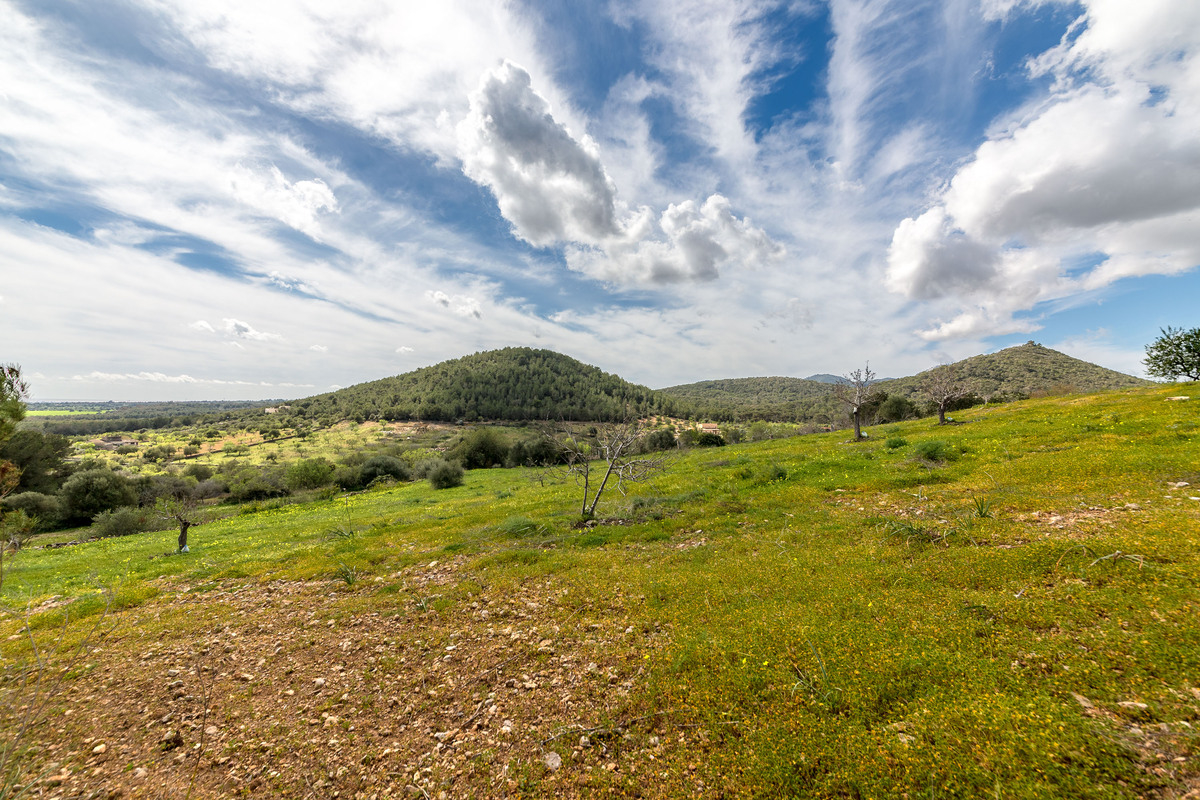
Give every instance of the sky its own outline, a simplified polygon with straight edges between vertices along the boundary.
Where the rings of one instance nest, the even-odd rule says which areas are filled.
[[[1183,0],[518,0],[337,0],[0,0],[0,362],[20,363],[36,400],[269,399],[307,396],[507,345],[552,349],[653,388],[715,378],[844,374],[867,363],[876,374],[896,377],[1030,340],[1126,373],[1143,375],[1144,346],[1165,326],[1200,325],[1200,3]]]

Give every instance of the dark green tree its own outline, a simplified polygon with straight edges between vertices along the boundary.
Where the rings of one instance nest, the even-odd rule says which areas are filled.
[[[1161,329],[1161,335],[1152,343],[1146,346],[1146,356],[1143,362],[1149,375],[1174,381],[1177,377],[1182,376],[1192,381],[1200,380],[1200,327],[1187,330],[1169,327]]]
[[[99,513],[123,506],[132,506],[137,504],[138,498],[135,488],[129,480],[110,470],[101,468],[85,470],[72,475],[63,486],[60,494],[68,521],[75,524],[83,524],[89,522]]]

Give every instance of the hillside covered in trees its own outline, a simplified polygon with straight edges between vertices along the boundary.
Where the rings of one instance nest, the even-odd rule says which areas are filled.
[[[1004,349],[994,353],[971,357],[952,364],[956,376],[972,392],[986,401],[1024,398],[1039,394],[1089,393],[1150,385],[1152,382],[1095,365],[1030,341],[1025,344]],[[916,396],[928,371],[913,376],[878,382],[878,388],[889,393],[909,397]]]
[[[529,420],[612,421],[634,416],[677,413],[678,401],[553,351],[527,348],[507,348],[466,356],[403,374],[288,403],[288,415],[329,422],[343,419],[422,420],[428,421]]]
[[[1148,381],[1098,366],[1030,341],[995,353],[975,356],[952,364],[955,376],[977,401],[999,401],[1021,399],[1040,394],[1085,393],[1149,385]],[[714,380],[664,388],[661,392],[693,407],[698,417],[724,420],[761,419],[777,421],[827,422],[844,414],[840,404],[832,397],[827,375],[815,375],[807,379],[772,377]],[[930,371],[926,371],[913,376],[875,381],[874,386],[879,392],[912,400],[920,400],[920,387]]]

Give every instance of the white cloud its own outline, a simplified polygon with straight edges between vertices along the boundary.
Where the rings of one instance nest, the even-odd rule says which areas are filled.
[[[464,174],[493,191],[503,216],[512,223],[516,235],[537,246],[546,246],[563,240],[595,244],[619,233],[616,217],[615,190],[604,170],[595,143],[586,136],[577,138],[552,116],[548,102],[533,90],[529,72],[507,61],[485,76],[479,89],[471,95],[471,112],[459,126],[459,148]]]
[[[400,354],[405,354],[414,352],[414,348],[407,346],[401,346],[395,349],[395,353]]]
[[[330,350],[327,346],[319,345],[314,344],[309,347],[309,350],[314,352],[321,353],[326,353]]]
[[[911,298],[955,297],[972,304],[951,321],[926,330],[927,338],[996,334],[1028,329],[1031,323],[1012,316],[1044,302],[1102,288],[1125,276],[1178,273],[1200,265],[1200,81],[1200,5],[1165,2],[1129,3],[1089,0],[1077,34],[1033,61],[1033,73],[1054,75],[1055,91],[1002,123],[955,174],[933,208],[918,217],[904,220],[895,230],[888,258],[888,287]],[[1012,12],[1012,3],[992,3],[992,12],[999,16]]]
[[[720,195],[711,195],[701,206],[692,201],[670,205],[660,218],[659,226],[666,240],[649,239],[651,222],[645,215],[632,227],[626,240],[610,242],[605,250],[574,248],[567,251],[568,265],[577,270],[605,280],[624,283],[633,281],[659,283],[715,280],[720,274],[720,268],[730,263],[749,268],[767,265],[779,259],[785,251],[764,232],[731,213],[729,200]]]
[[[572,269],[616,283],[702,281],[717,279],[722,265],[755,266],[777,259],[784,251],[767,233],[732,214],[727,198],[714,193],[702,205],[690,200],[668,206],[655,224],[648,206],[626,213],[605,170],[596,144],[585,135],[577,139],[565,126],[556,121],[546,100],[534,91],[529,74],[508,61],[485,76],[479,90],[472,97],[471,112],[460,126],[460,151],[467,176],[491,189],[505,218],[511,222],[516,235],[539,247],[568,242],[567,263]]]
[[[482,317],[480,302],[473,297],[458,295],[449,295],[441,290],[426,292],[426,298],[439,306],[453,311],[457,316],[470,317],[478,319]]]
[[[189,328],[200,331],[210,333],[216,333],[215,329],[211,324],[204,320],[198,320],[189,324]]]
[[[317,215],[322,211],[335,213],[339,210],[336,196],[322,179],[303,180],[292,183],[288,181],[278,167],[272,165],[268,173],[257,172],[238,164],[229,177],[234,197],[260,212],[277,219],[320,242],[321,238]]]
[[[256,330],[249,324],[233,318],[223,318],[221,330],[231,336],[241,339],[253,341],[277,341],[283,338],[280,334],[261,332]]]

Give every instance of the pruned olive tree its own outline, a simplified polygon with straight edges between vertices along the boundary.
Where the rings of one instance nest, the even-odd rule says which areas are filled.
[[[592,517],[604,492],[612,487],[624,495],[626,484],[641,482],[666,469],[666,457],[660,454],[641,454],[639,444],[643,434],[635,423],[600,425],[592,435],[561,429],[554,438],[567,474],[573,477],[582,490],[579,513],[586,517]]]
[[[156,501],[155,510],[159,517],[178,526],[179,530],[177,552],[182,553],[189,552],[187,541],[188,532],[191,527],[199,526],[202,521],[199,513],[200,505],[200,499],[195,492],[189,489],[161,497]]]
[[[876,374],[869,369],[869,361],[864,368],[855,370],[843,376],[833,387],[833,395],[847,407],[853,422],[855,442],[865,439],[861,431],[861,417],[863,408],[871,399],[873,393],[872,386]]]
[[[968,395],[970,391],[967,386],[959,377],[953,365],[942,365],[926,372],[920,387],[920,392],[936,406],[938,413],[939,425],[947,424],[946,413],[954,402]]]

